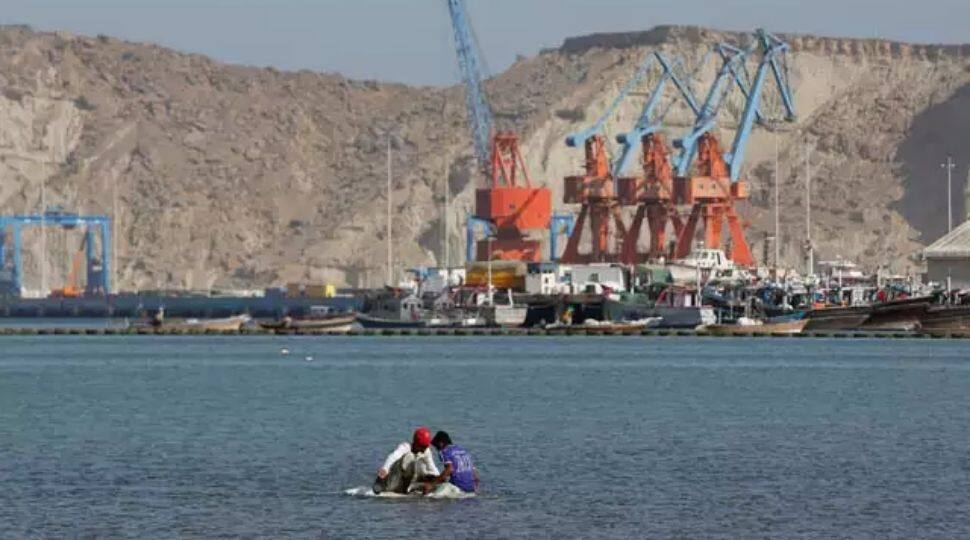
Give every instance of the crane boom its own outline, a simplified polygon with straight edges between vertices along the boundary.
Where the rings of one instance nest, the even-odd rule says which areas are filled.
[[[447,0],[453,31],[458,62],[465,88],[466,107],[473,138],[476,160],[480,168],[490,175],[492,164],[491,155],[492,115],[485,92],[482,77],[481,62],[473,38],[464,0]]]
[[[714,128],[717,115],[724,97],[729,89],[727,85],[728,80],[731,76],[740,87],[740,80],[735,71],[738,66],[742,66],[752,49],[741,49],[725,43],[718,43],[715,48],[722,60],[722,65],[718,72],[716,77],[708,92],[703,105],[697,113],[693,128],[688,135],[673,144],[682,150],[677,161],[676,172],[678,177],[686,177],[697,149],[697,142],[701,136]]]
[[[786,78],[782,75],[778,57],[789,48],[788,44],[768,32],[759,29],[756,34],[759,44],[762,49],[762,57],[748,96],[744,112],[732,146],[731,152],[725,156],[725,161],[729,164],[731,181],[735,182],[739,179],[745,151],[748,140],[757,116],[760,101],[769,67],[772,72],[786,112],[785,121],[795,121],[795,111],[790,87]]]
[[[629,132],[617,135],[616,140],[622,147],[621,154],[614,167],[614,175],[618,176],[627,168],[634,154],[635,147],[640,143],[643,136],[658,130],[664,118],[654,118],[653,113],[661,98],[667,83],[672,81],[695,115],[699,114],[700,108],[691,89],[676,73],[673,69],[679,64],[679,60],[672,65],[663,54],[658,51],[651,56],[656,58],[663,70],[662,75],[645,105],[637,122]]]

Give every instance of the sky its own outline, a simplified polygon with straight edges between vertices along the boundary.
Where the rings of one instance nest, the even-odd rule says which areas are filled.
[[[446,85],[459,81],[445,0],[0,0],[0,24],[26,24],[40,30],[65,30],[88,35],[104,34],[129,40],[153,42],[187,52],[202,53],[224,62],[341,73],[350,77],[419,84]],[[717,2],[691,0],[466,0],[489,73],[499,73],[521,55],[532,56],[544,48],[560,46],[564,38],[592,33],[646,30],[659,24],[691,24],[729,30],[752,30],[760,26],[772,31],[869,38],[873,37],[928,43],[959,43],[969,41],[970,0],[722,0]]]

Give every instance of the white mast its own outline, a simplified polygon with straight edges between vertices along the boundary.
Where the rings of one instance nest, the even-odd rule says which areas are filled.
[[[444,195],[445,199],[444,214],[444,236],[443,240],[444,246],[444,266],[446,270],[446,275],[448,275],[447,271],[450,267],[450,248],[449,244],[450,220],[450,188],[448,178],[448,174],[449,168],[447,162],[445,163],[444,186]]]
[[[948,156],[945,164],[941,164],[941,168],[945,168],[947,173],[947,202],[948,232],[952,231],[953,226],[952,205],[952,171],[955,165],[951,156]]]
[[[387,282],[389,286],[394,286],[392,264],[393,264],[392,253],[392,182],[392,172],[391,145],[390,132],[387,136],[387,203],[386,226],[387,250]]]
[[[805,148],[805,164],[806,176],[805,180],[806,200],[806,231],[808,256],[807,267],[807,275],[812,275],[814,272],[814,246],[812,245],[811,222],[811,183],[810,160],[810,151],[807,145]]]
[[[774,228],[775,232],[774,249],[774,266],[776,277],[777,280],[777,273],[780,255],[780,236],[779,201],[779,145],[778,136],[776,133],[774,138],[775,146],[774,189]]]

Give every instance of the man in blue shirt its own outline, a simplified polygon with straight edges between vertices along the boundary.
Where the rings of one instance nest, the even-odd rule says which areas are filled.
[[[471,456],[464,448],[452,442],[449,435],[443,431],[438,431],[431,442],[431,446],[438,450],[443,469],[442,473],[435,478],[427,482],[424,487],[424,493],[429,493],[441,484],[449,483],[464,493],[473,493],[478,489],[479,477]]]

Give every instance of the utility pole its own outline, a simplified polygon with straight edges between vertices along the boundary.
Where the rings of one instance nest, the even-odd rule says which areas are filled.
[[[779,142],[777,132],[774,137],[775,147],[774,188],[774,233],[775,237],[774,242],[774,267],[776,275],[778,270],[780,255],[780,235],[779,184]]]
[[[805,150],[805,164],[806,176],[805,180],[806,200],[806,223],[807,253],[808,257],[807,266],[807,275],[812,275],[814,272],[814,246],[812,245],[811,222],[811,182],[810,159],[810,150],[806,145]]]
[[[394,286],[393,280],[392,259],[392,170],[390,133],[387,133],[387,203],[386,226],[387,250],[387,282],[389,286]]]
[[[955,166],[951,156],[948,156],[945,164],[941,164],[941,168],[946,169],[947,175],[947,200],[948,232],[952,231],[953,226],[952,205],[952,171]]]
[[[450,187],[448,177],[449,168],[447,162],[445,163],[444,178],[444,212],[443,219],[444,233],[443,237],[444,249],[444,264],[447,276],[450,272],[450,255],[449,236],[450,191]]]

